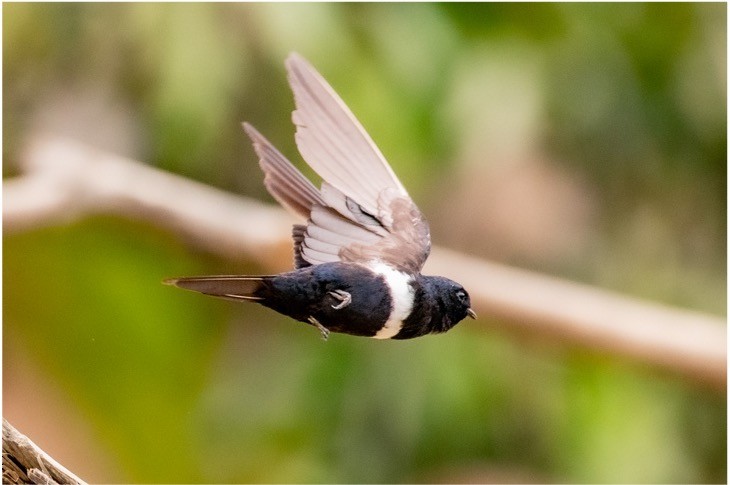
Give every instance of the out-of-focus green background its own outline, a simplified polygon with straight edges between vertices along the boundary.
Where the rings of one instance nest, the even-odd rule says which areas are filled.
[[[293,49],[307,57],[337,90],[367,128],[430,221],[434,242],[474,255],[682,307],[726,316],[726,4],[29,4],[3,4],[3,175],[10,178],[25,139],[40,130],[63,134],[230,191],[270,201],[240,121],[249,120],[297,162],[290,116],[293,104],[282,64]],[[726,396],[634,363],[490,330],[489,318],[462,324],[448,334],[404,342],[378,341],[333,335],[325,345],[316,331],[262,308],[208,299],[159,284],[163,276],[260,271],[255,261],[223,261],[198,252],[162,229],[111,217],[94,218],[3,238],[3,400],[5,417],[82,478],[95,482],[426,482],[443,481],[722,482],[726,480]]]

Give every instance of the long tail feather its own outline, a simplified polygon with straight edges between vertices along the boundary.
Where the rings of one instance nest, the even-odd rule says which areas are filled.
[[[205,276],[195,277],[173,278],[163,280],[163,283],[185,289],[202,293],[208,295],[231,300],[240,301],[259,301],[265,298],[257,293],[262,289],[266,280],[272,278],[271,276],[222,276]]]

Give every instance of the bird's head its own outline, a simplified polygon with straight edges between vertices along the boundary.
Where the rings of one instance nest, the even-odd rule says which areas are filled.
[[[433,296],[437,299],[442,315],[442,327],[438,331],[446,331],[468,316],[476,320],[476,314],[471,308],[470,296],[463,286],[445,277],[432,276],[428,278],[431,288]]]

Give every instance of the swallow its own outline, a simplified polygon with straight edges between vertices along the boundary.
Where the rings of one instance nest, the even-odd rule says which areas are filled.
[[[293,225],[294,270],[276,275],[252,276],[241,275],[184,277],[165,280],[167,284],[228,300],[258,303],[296,320],[317,327],[325,340],[331,332],[383,339],[410,339],[428,334],[446,332],[466,317],[476,318],[468,292],[459,284],[445,277],[421,275],[421,270],[430,253],[431,241],[428,223],[376,145],[346,105],[319,73],[300,55],[293,53],[286,60],[288,80],[294,94],[295,104],[292,120],[296,127],[296,145],[303,159],[323,180],[319,189],[250,124],[243,123],[244,130],[250,138],[264,174],[264,184],[270,194],[285,208],[302,218],[306,223]]]

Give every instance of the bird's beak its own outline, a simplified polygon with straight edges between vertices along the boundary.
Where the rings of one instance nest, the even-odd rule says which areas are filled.
[[[467,314],[470,318],[475,319],[477,319],[477,315],[475,311],[473,309],[469,308],[467,310]]]

